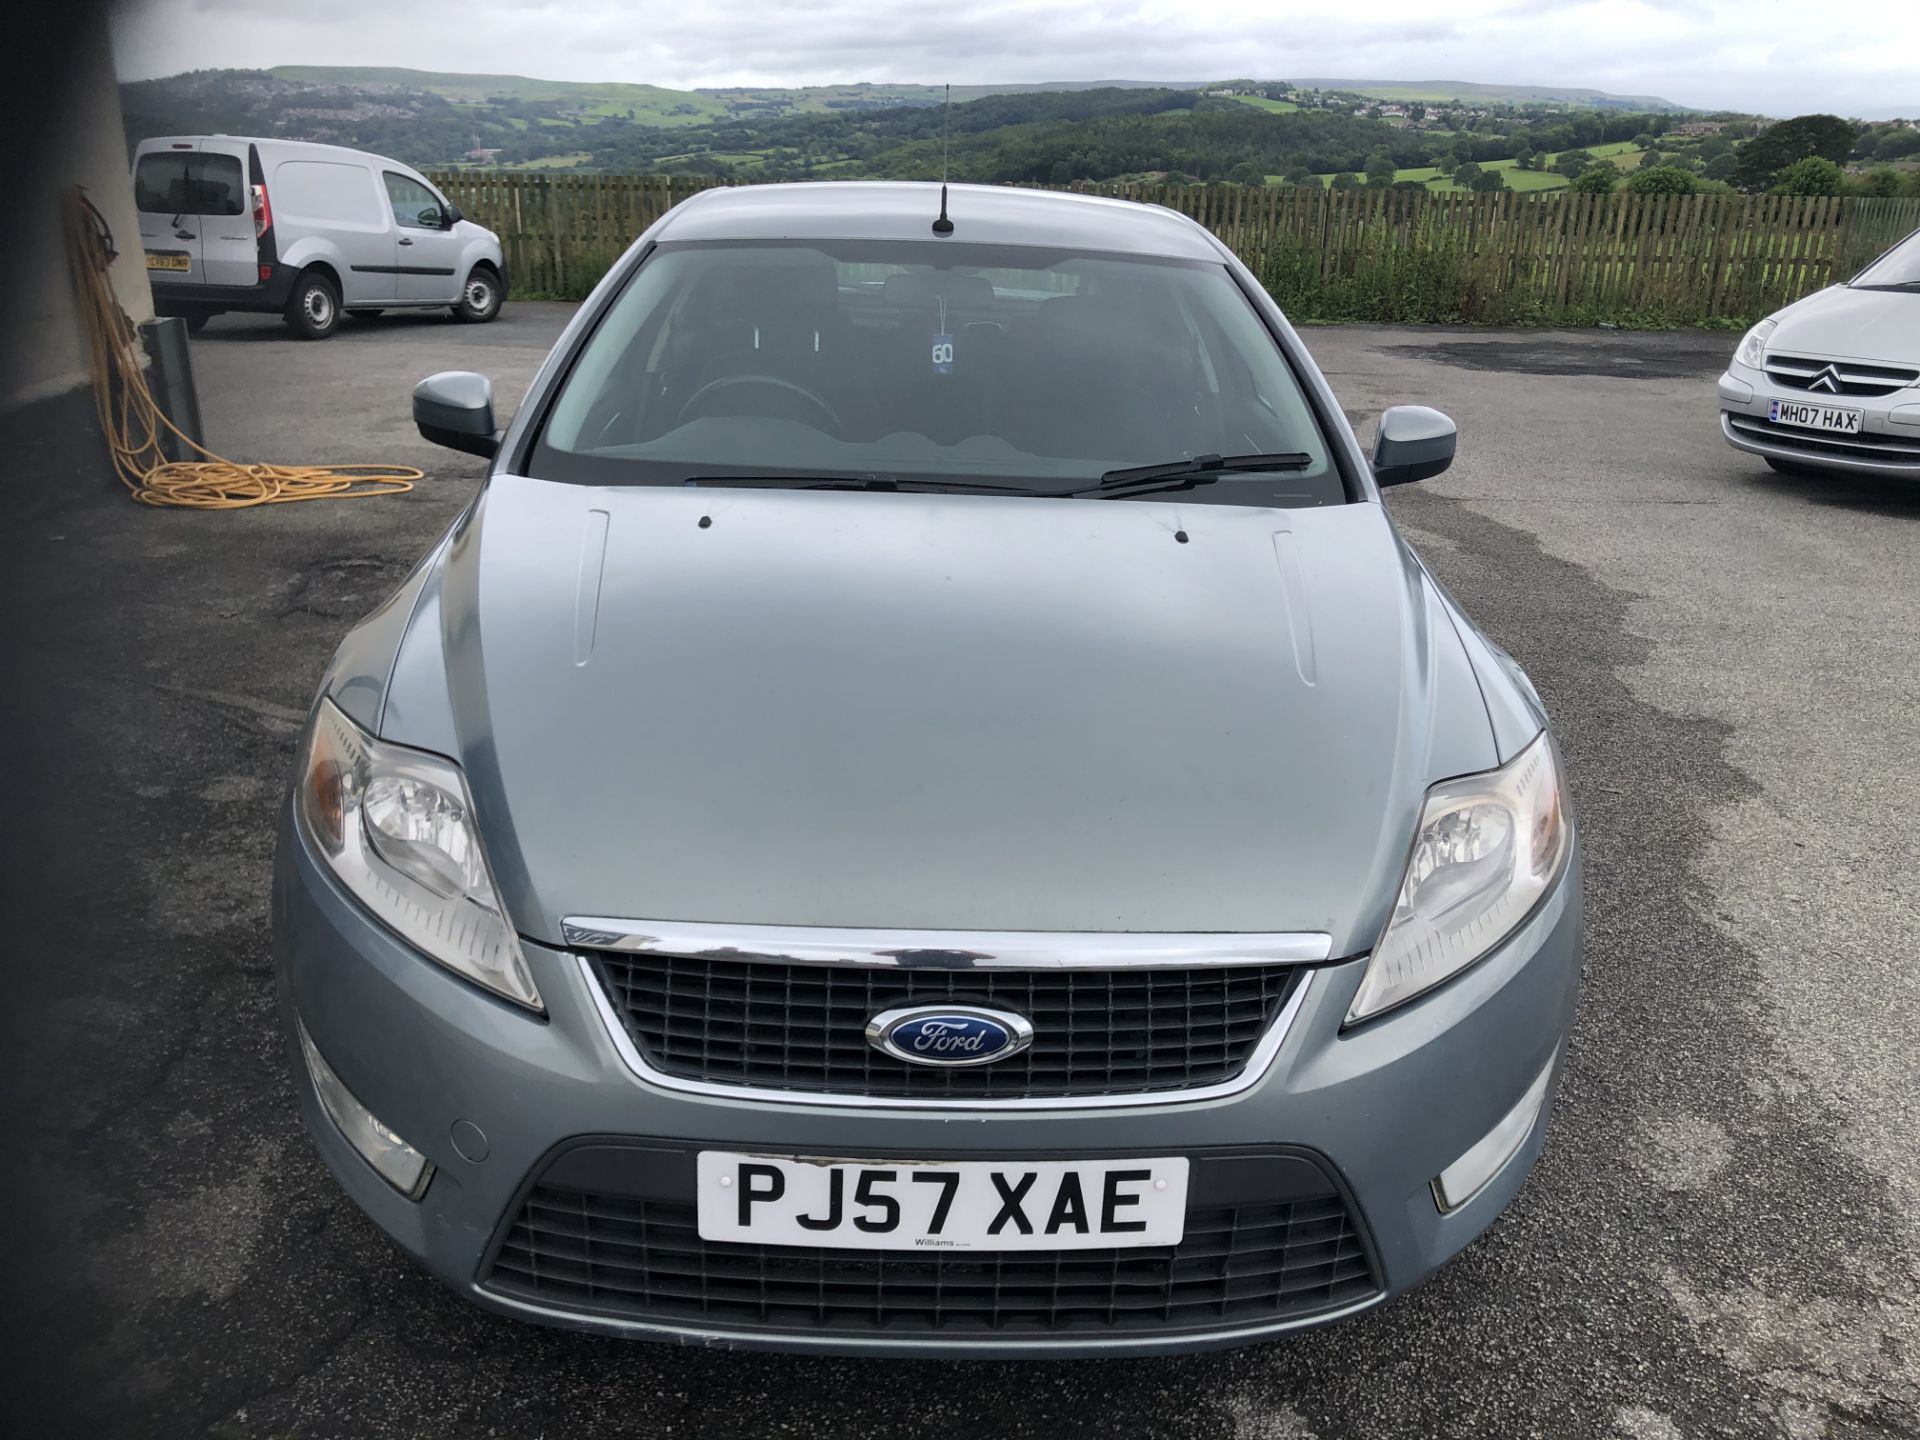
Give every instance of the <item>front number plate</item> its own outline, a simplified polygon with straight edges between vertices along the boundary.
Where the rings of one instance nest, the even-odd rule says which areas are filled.
[[[704,1240],[863,1250],[1041,1251],[1174,1245],[1183,1237],[1188,1171],[1185,1157],[1088,1161],[935,1161],[811,1159],[706,1151],[697,1154],[699,1234]]]
[[[1848,434],[1860,433],[1862,415],[1861,410],[1830,407],[1791,401],[1773,400],[1770,404],[1769,419],[1774,423]]]

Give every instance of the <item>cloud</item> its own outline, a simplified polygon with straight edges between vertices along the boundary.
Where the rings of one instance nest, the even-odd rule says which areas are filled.
[[[1663,96],[1683,104],[1771,112],[1920,110],[1920,5],[1876,7],[1870,42],[1809,24],[1803,0],[1450,0],[1369,0],[1362,14],[1345,14],[1321,0],[940,0],[690,0],[640,7],[623,0],[342,0],[297,11],[244,0],[136,0],[115,19],[115,51],[123,74],[135,78],[224,66],[409,63],[424,68],[687,87],[895,81],[974,83],[1053,80],[1337,77],[1580,86]]]

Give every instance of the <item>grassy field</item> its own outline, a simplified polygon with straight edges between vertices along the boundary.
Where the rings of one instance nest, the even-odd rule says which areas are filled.
[[[1231,97],[1240,103],[1274,114],[1295,113],[1301,108],[1292,102],[1272,99],[1262,96],[1240,95]]]
[[[1570,182],[1567,177],[1549,169],[1536,171],[1520,169],[1515,159],[1486,162],[1480,168],[1503,173],[1508,188],[1517,192],[1545,191],[1566,188]],[[1630,140],[1586,147],[1595,158],[1608,160],[1624,173],[1638,167],[1643,154]],[[1461,189],[1431,166],[1396,170],[1395,181],[1419,181],[1436,193],[1458,193]],[[1316,176],[1324,186],[1332,184],[1333,175]],[[1267,177],[1270,184],[1279,183],[1280,177]]]

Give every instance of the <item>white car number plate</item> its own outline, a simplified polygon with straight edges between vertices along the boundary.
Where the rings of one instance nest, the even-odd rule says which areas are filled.
[[[706,1151],[697,1154],[699,1234],[704,1240],[866,1250],[1041,1251],[1174,1245],[1183,1237],[1188,1171],[1186,1158],[1079,1161],[919,1161],[814,1159]]]
[[[1769,419],[1774,423],[1848,434],[1858,434],[1861,427],[1862,414],[1860,410],[1831,407],[1776,399],[1770,402]]]

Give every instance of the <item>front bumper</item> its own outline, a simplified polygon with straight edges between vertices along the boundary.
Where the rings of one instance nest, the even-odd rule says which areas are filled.
[[[1717,387],[1722,435],[1735,449],[1788,464],[1879,478],[1920,479],[1920,389],[1911,387],[1880,397],[1821,395],[1774,385],[1763,372],[1736,365],[1721,376]],[[1770,404],[1776,400],[1827,405],[1862,411],[1861,434],[1844,436],[1774,424],[1769,419]]]
[[[579,966],[566,951],[526,942],[527,959],[549,1010],[544,1020],[481,992],[407,949],[347,901],[283,817],[274,890],[275,958],[284,1002],[355,1097],[431,1160],[436,1173],[420,1201],[405,1199],[358,1156],[321,1108],[288,1025],[297,1092],[313,1141],[340,1183],[398,1245],[451,1288],[490,1310],[593,1330],[706,1344],[866,1353],[1025,1356],[1187,1351],[1240,1343],[1352,1313],[1416,1286],[1482,1232],[1515,1195],[1539,1152],[1575,1001],[1582,953],[1578,849],[1560,886],[1509,942],[1470,971],[1393,1013],[1343,1034],[1340,1025],[1359,984],[1363,961],[1321,966],[1273,1064],[1256,1084],[1223,1099],[1096,1110],[928,1111],[756,1102],[668,1091],[639,1079],[623,1060]],[[1322,1172],[1352,1207],[1379,1287],[1363,1299],[1297,1319],[1153,1333],[854,1335],[623,1318],[514,1298],[483,1285],[487,1268],[533,1183],[559,1165],[625,1166],[637,1185],[691,1203],[685,1158],[700,1148],[854,1157],[978,1158],[1047,1155],[1181,1154],[1202,1157],[1249,1154]],[[1507,1116],[1548,1066],[1554,1071],[1547,1101],[1513,1157],[1464,1205],[1442,1214],[1432,1181]],[[1189,1210],[1214,1200],[1197,1179]]]

